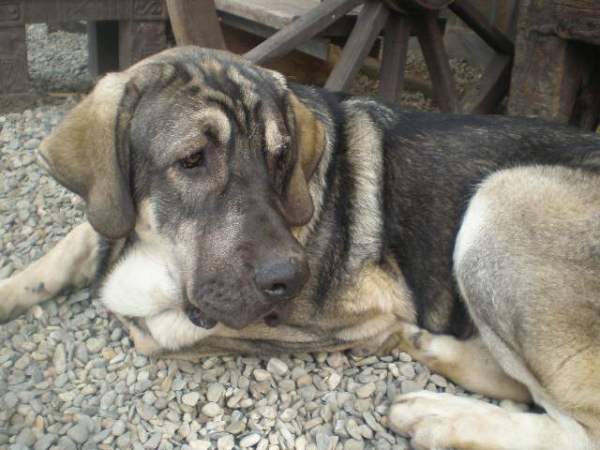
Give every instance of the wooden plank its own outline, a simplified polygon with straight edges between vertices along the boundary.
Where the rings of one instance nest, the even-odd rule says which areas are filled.
[[[512,64],[512,57],[501,55],[495,55],[477,83],[465,95],[462,100],[460,109],[463,113],[470,114],[487,114],[491,113],[496,105],[502,100],[509,90]]]
[[[166,0],[167,8],[171,24],[176,41],[178,45],[194,45],[213,48],[225,49],[225,43],[221,29],[213,0]]]
[[[472,29],[493,49],[498,53],[505,55],[512,55],[514,52],[514,46],[511,40],[505,36],[502,32],[490,23],[486,16],[482,13],[468,0],[456,0],[448,7]]]
[[[219,17],[222,25],[231,27],[243,31],[260,38],[266,39],[275,34],[278,30],[256,22],[221,11],[219,11]],[[330,39],[315,37],[298,45],[296,49],[304,53],[326,61],[329,57],[330,45]],[[258,41],[255,45],[261,44]]]
[[[401,99],[404,83],[408,44],[411,33],[412,20],[410,16],[392,11],[384,29],[383,48],[379,86],[379,95],[382,99],[399,103]]]
[[[275,29],[281,29],[288,25],[297,18],[303,15],[320,4],[320,0],[219,0],[215,0],[216,9],[246,19],[266,25]]]
[[[329,0],[322,3],[312,9],[281,30],[263,43],[244,55],[246,58],[259,64],[264,64],[274,60],[283,56],[295,48],[301,43],[313,37],[351,10],[363,2],[363,0]]]
[[[438,22],[438,17],[439,13],[436,10],[414,17],[415,23],[416,33],[430,74],[440,109],[444,112],[458,113],[460,112],[458,100],[458,96],[449,64],[448,57],[444,47],[443,38]]]
[[[368,54],[375,40],[381,31],[388,17],[390,10],[382,1],[376,0],[368,0],[364,5],[359,15],[354,29],[349,37],[339,61],[334,68],[324,87],[331,90],[342,90],[347,89],[351,81],[358,71],[363,61]]]

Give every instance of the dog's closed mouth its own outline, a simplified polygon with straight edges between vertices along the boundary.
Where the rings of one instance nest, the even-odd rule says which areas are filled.
[[[217,323],[217,321],[205,315],[200,309],[188,302],[187,302],[184,310],[186,314],[190,320],[194,325],[208,330],[214,327]]]

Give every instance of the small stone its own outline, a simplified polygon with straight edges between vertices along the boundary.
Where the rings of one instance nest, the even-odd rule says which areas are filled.
[[[404,394],[415,392],[422,390],[422,388],[417,382],[410,380],[403,380],[401,384],[401,392]]]
[[[329,435],[325,433],[321,432],[318,432],[315,437],[316,444],[317,446],[317,450],[331,450],[331,440]]]
[[[281,360],[277,358],[271,358],[267,364],[267,371],[275,375],[279,376],[283,376],[287,373],[289,369],[286,363]]]
[[[113,390],[107,392],[101,397],[100,404],[100,408],[103,409],[109,409],[114,403],[117,397],[117,393]]]
[[[255,369],[253,373],[255,379],[259,382],[265,381],[270,379],[271,378],[271,374],[266,370],[262,369]]]
[[[113,348],[109,347],[104,347],[101,351],[101,355],[108,361],[110,361],[117,356],[117,354]]]
[[[7,408],[11,409],[15,407],[19,402],[19,399],[17,395],[13,392],[7,392],[4,397],[4,402]]]
[[[200,394],[197,392],[191,392],[184,394],[181,399],[182,403],[189,406],[195,406],[198,402],[200,398]]]
[[[343,354],[340,352],[333,352],[328,355],[326,360],[329,366],[335,369],[337,369],[343,367],[345,358]]]
[[[287,408],[281,413],[280,417],[283,422],[288,422],[296,418],[298,413],[295,409],[291,408]]]
[[[375,383],[369,383],[367,384],[362,386],[357,389],[356,390],[356,395],[360,398],[364,399],[369,397],[375,392],[376,388],[376,387]]]
[[[55,370],[58,374],[65,372],[67,367],[66,356],[66,351],[64,343],[59,343],[56,347],[54,353],[53,359],[53,363]]]
[[[225,389],[223,385],[217,383],[213,383],[208,386],[206,395],[209,402],[220,403],[224,397],[225,393]]]
[[[217,449],[220,450],[231,450],[234,448],[235,444],[234,436],[231,435],[231,434],[227,434],[220,437],[217,442]]]
[[[237,435],[241,433],[246,430],[246,425],[243,421],[234,420],[228,424],[225,429],[225,431],[234,435]]]
[[[171,383],[171,388],[173,391],[177,391],[182,390],[184,389],[187,383],[184,379],[180,378],[175,378]]]
[[[430,377],[430,381],[434,383],[437,387],[445,388],[449,385],[448,384],[447,380],[443,377],[437,374],[432,374]]]
[[[327,381],[327,384],[330,390],[335,390],[341,381],[342,378],[340,374],[336,373],[332,373],[329,377]]]
[[[299,389],[300,388],[305,387],[313,384],[312,376],[308,374],[306,374],[301,376],[296,379],[296,383]]]
[[[126,425],[125,421],[121,420],[117,420],[113,425],[112,430],[112,435],[117,437],[122,435],[125,433],[126,429]]]
[[[76,347],[75,354],[75,358],[79,360],[81,362],[85,364],[89,361],[89,354],[86,346],[84,345],[79,345]]]
[[[156,417],[157,414],[156,409],[144,403],[138,403],[136,407],[136,411],[139,416],[144,420],[148,421]]]
[[[411,364],[402,364],[399,369],[401,374],[404,376],[409,379],[413,379],[415,377],[416,373],[413,365]]]
[[[252,446],[256,444],[261,440],[261,436],[257,433],[251,433],[242,438],[239,442],[239,446],[242,448],[247,448]]]
[[[209,402],[203,406],[201,410],[203,414],[207,416],[208,417],[215,417],[222,414],[223,412],[220,406],[217,404],[213,402]]]
[[[208,450],[212,447],[212,443],[210,441],[204,440],[194,440],[189,442],[189,447],[193,450]]]
[[[358,424],[354,419],[348,419],[348,420],[345,425],[346,430],[351,437],[357,440],[362,440],[362,433]]]
[[[57,436],[52,434],[46,434],[41,437],[41,438],[37,440],[33,447],[33,450],[47,450],[56,442],[57,438]]]
[[[360,440],[350,439],[344,442],[344,450],[362,450],[365,448],[364,441]]]
[[[92,337],[87,340],[86,345],[88,351],[93,354],[96,353],[100,352],[106,345],[106,341],[102,338],[96,337]]]
[[[67,436],[73,441],[79,444],[83,444],[88,441],[89,435],[89,430],[86,425],[82,423],[78,423],[67,431]]]
[[[33,446],[36,441],[36,437],[32,430],[29,428],[23,428],[16,438],[16,444],[26,446],[24,447],[29,447]]]

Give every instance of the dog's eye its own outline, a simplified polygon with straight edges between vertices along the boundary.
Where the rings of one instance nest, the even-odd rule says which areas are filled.
[[[180,166],[185,169],[190,169],[198,167],[203,166],[205,162],[204,151],[200,150],[180,160],[179,161]]]

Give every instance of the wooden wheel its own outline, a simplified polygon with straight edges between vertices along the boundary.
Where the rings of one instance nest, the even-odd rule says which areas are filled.
[[[380,96],[399,102],[403,86],[407,44],[411,34],[415,34],[420,42],[441,110],[445,112],[488,113],[508,90],[514,47],[512,41],[495,27],[489,24],[487,18],[474,7],[469,0],[325,0],[243,56],[259,64],[265,64],[288,53],[298,45],[322,32],[333,23],[357,6],[362,6],[354,27],[347,40],[339,62],[334,68],[325,86],[332,90],[343,90],[347,88],[379,35],[383,32],[384,38],[380,86]],[[438,19],[441,9],[446,7],[457,15],[485,41],[497,54],[479,82],[471,92],[467,93],[461,103],[458,98],[444,45]]]

